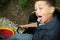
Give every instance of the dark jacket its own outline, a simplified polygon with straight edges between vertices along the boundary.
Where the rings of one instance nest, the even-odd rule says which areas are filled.
[[[53,20],[48,23],[44,25],[39,26],[39,22],[37,25],[37,30],[35,34],[34,35],[33,40],[60,40],[60,23],[57,16],[55,16]]]
[[[28,23],[32,23],[37,21],[37,17],[35,13],[32,13],[29,17]],[[35,33],[35,29],[37,28],[29,28],[25,30],[24,33],[33,34]]]

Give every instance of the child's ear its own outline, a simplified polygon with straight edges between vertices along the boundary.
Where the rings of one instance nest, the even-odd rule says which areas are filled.
[[[55,11],[55,7],[51,7],[50,12],[51,13],[53,13]]]

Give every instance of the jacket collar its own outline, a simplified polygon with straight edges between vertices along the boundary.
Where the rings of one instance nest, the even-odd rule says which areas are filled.
[[[39,26],[38,29],[52,29],[57,26],[58,26],[58,21],[57,17],[54,17],[54,19],[47,23],[47,24]]]

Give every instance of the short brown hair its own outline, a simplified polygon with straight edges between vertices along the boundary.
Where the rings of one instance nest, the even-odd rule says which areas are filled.
[[[56,0],[34,0],[37,1],[45,1],[51,6],[55,6],[56,2]]]

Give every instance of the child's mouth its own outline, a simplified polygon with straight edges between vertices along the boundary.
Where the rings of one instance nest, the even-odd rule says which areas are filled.
[[[43,16],[38,16],[38,18],[41,18]]]
[[[37,20],[39,22],[41,22],[42,18],[42,16],[36,16],[38,17]]]

